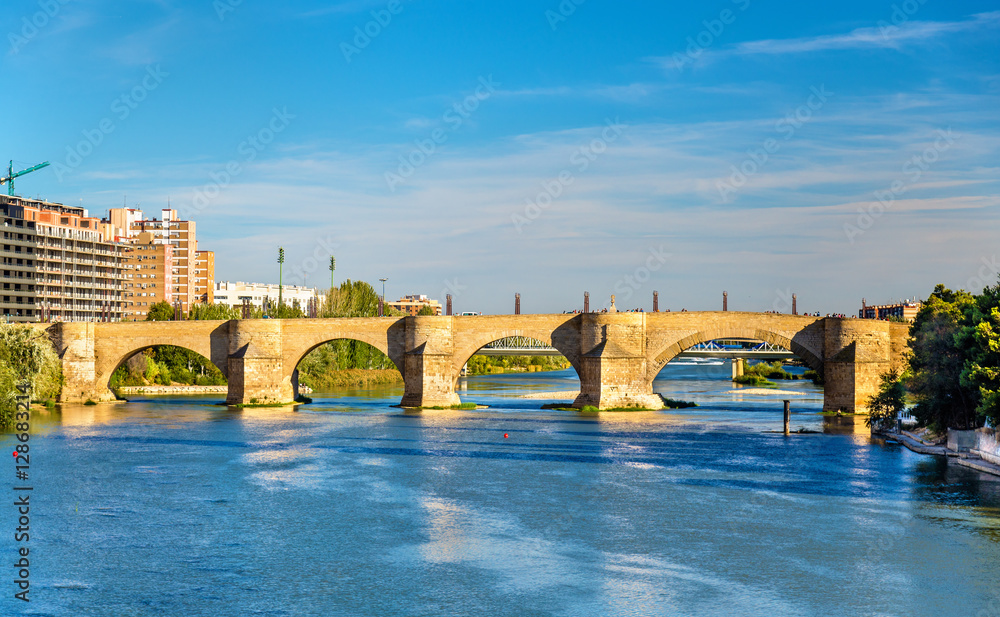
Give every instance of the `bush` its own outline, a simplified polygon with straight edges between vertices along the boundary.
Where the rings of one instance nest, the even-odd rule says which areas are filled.
[[[32,399],[36,401],[55,399],[61,391],[62,385],[61,363],[46,333],[22,324],[1,324],[0,329],[0,426],[9,426],[12,420],[15,406],[15,388],[17,383],[25,380],[30,382]]]
[[[745,385],[760,386],[775,386],[775,383],[759,375],[753,374],[746,374],[732,378],[734,383]]]
[[[905,408],[905,389],[902,379],[897,371],[892,370],[881,375],[881,381],[878,393],[868,399],[869,414],[865,419],[865,425],[878,431],[884,431],[889,430],[895,426],[900,412]]]
[[[809,369],[805,371],[802,376],[803,379],[808,379],[813,380],[814,384],[821,385],[824,383],[821,375],[817,371]]]

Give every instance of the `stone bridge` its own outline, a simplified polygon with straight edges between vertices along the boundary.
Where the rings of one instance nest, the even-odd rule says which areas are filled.
[[[108,386],[113,372],[135,354],[155,345],[173,345],[189,349],[209,359],[228,378],[228,404],[292,402],[297,394],[297,365],[311,350],[329,341],[348,338],[365,342],[385,353],[402,373],[404,384],[403,407],[451,406],[460,403],[456,388],[463,366],[480,348],[498,339],[513,336],[529,337],[555,347],[568,359],[581,379],[581,391],[573,406],[660,408],[663,402],[652,391],[652,381],[671,359],[696,344],[723,338],[749,338],[768,342],[794,352],[805,364],[825,376],[824,410],[864,411],[866,398],[877,390],[880,374],[891,368],[901,368],[906,350],[907,325],[883,321],[737,312],[608,313],[496,316],[315,319],[37,324],[47,329],[64,364],[63,402],[114,401]]]

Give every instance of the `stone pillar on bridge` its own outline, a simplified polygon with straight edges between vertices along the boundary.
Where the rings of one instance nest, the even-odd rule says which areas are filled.
[[[867,399],[878,391],[881,375],[892,368],[892,346],[889,322],[836,318],[825,318],[824,346],[825,354],[823,371],[825,384],[823,411],[867,412]]]
[[[441,316],[405,317],[404,356],[404,393],[401,403],[402,407],[448,407],[460,404],[459,396],[455,391],[453,321],[453,317]]]
[[[282,319],[254,319],[229,322],[228,394],[226,402],[231,405],[246,404],[288,403],[294,400],[295,394],[291,377],[284,377],[282,350]]]
[[[734,358],[731,360],[732,366],[732,377],[735,378],[744,375],[744,360],[741,358]]]
[[[97,361],[95,350],[95,334],[96,324],[91,322],[61,322],[50,326],[47,331],[62,362],[64,384],[58,401],[68,403],[83,403],[89,400],[96,402],[110,402],[116,400],[114,394],[108,389],[107,384],[98,382]]]
[[[664,407],[661,396],[652,393],[651,384],[646,381],[646,350],[645,313],[635,313],[595,313],[582,315],[580,338],[581,346],[581,392],[572,405],[578,408],[592,406],[604,409],[632,407],[639,408],[658,409]]]

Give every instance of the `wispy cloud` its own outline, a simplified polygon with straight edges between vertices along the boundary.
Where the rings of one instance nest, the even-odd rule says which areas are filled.
[[[672,84],[649,82],[634,82],[627,84],[593,84],[570,86],[538,87],[515,89],[502,89],[497,91],[494,96],[512,98],[533,98],[554,97],[603,99],[627,103],[639,102],[650,98],[664,91],[678,87]]]
[[[745,42],[724,48],[704,50],[694,62],[703,64],[726,57],[768,55],[786,55],[843,50],[874,49],[901,49],[909,45],[918,45],[931,42],[945,36],[1000,27],[1000,10],[972,15],[969,19],[958,21],[906,21],[896,25],[888,21],[882,22],[875,26],[857,28],[847,33],[783,39],[765,39]],[[647,59],[670,69],[676,69],[676,60],[671,57],[654,57]]]
[[[945,35],[987,28],[994,28],[1000,25],[1000,10],[974,15],[969,20],[945,22],[919,21],[909,21],[897,26],[888,23],[875,27],[858,28],[846,34],[786,39],[771,39],[741,43],[733,48],[732,52],[739,55],[804,53],[829,50],[858,49],[877,47],[898,48],[909,43],[919,43]]]

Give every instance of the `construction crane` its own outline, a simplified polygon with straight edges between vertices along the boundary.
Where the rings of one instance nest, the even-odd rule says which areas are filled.
[[[13,180],[18,177],[43,168],[49,166],[50,162],[44,162],[39,164],[15,173],[13,171],[13,162],[11,159],[8,169],[8,174],[6,177],[0,178],[0,185],[7,184],[8,186],[8,196],[14,196],[14,189]]]

